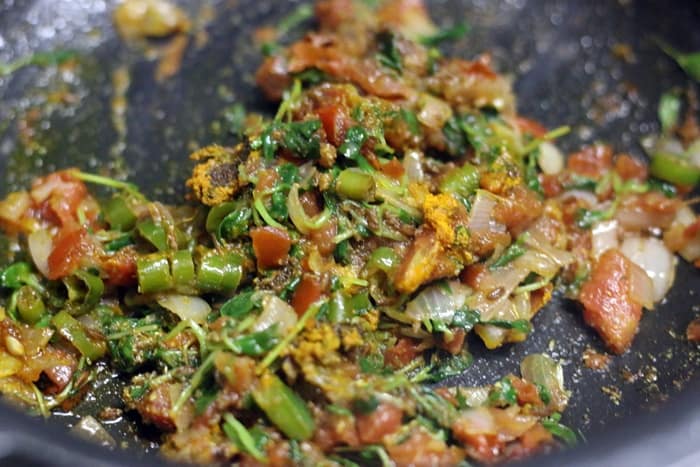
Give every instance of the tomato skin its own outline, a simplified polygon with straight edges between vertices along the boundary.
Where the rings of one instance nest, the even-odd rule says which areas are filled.
[[[270,226],[251,229],[250,234],[252,241],[254,253],[257,260],[258,267],[262,269],[266,269],[282,265],[287,257],[291,246],[291,239],[286,231]]]
[[[632,180],[643,181],[647,179],[648,175],[648,168],[646,164],[627,154],[620,154],[615,161],[615,170],[623,180]]]
[[[69,275],[78,268],[83,258],[92,252],[93,246],[90,242],[87,232],[84,228],[78,228],[74,229],[62,229],[53,240],[53,248],[48,258],[48,267],[49,271],[48,278],[52,280],[60,279]]]
[[[529,134],[537,138],[541,138],[546,134],[547,130],[544,126],[535,120],[520,116],[516,117],[514,122],[518,129],[525,134]]]
[[[305,274],[301,281],[295,290],[290,303],[300,317],[307,309],[311,305],[321,297],[322,289],[320,282],[315,278]]]
[[[380,170],[386,175],[395,179],[400,179],[404,175],[405,171],[403,166],[397,158],[393,158],[385,164],[382,164]]]
[[[77,224],[77,211],[80,204],[88,195],[87,188],[83,182],[75,178],[67,171],[60,171],[38,179],[32,185],[32,196],[39,206],[39,210],[44,220],[55,224],[57,219],[61,226],[68,227]]]
[[[349,125],[349,119],[342,107],[335,105],[326,105],[317,109],[316,111],[322,123],[328,142],[337,147],[342,144]]]
[[[596,179],[600,177],[612,167],[612,158],[613,154],[610,146],[599,144],[587,146],[577,153],[571,154],[567,161],[567,168],[572,171],[580,175]]]
[[[368,444],[380,443],[385,436],[394,433],[400,428],[403,414],[402,410],[391,404],[385,403],[381,403],[375,410],[368,414],[361,414],[356,416],[356,422],[357,432],[361,442]]]
[[[398,338],[397,344],[385,350],[385,360],[387,364],[395,368],[400,368],[406,365],[415,359],[415,358],[420,352],[417,347],[418,342],[413,339],[405,337]]]
[[[137,284],[137,270],[136,259],[137,255],[135,249],[131,246],[120,249],[117,253],[103,259],[101,266],[104,273],[106,274],[108,283],[117,286],[129,286]]]
[[[637,332],[639,322],[641,318],[641,305],[634,302],[630,297],[631,286],[629,276],[630,267],[629,260],[618,250],[612,249],[605,252],[600,258],[593,270],[590,278],[582,285],[579,298],[584,307],[583,317],[587,324],[595,329],[612,352],[620,354],[627,350]]]

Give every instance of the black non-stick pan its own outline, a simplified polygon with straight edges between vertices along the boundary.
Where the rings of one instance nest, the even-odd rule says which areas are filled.
[[[150,195],[171,202],[182,198],[190,167],[186,156],[194,146],[227,140],[214,130],[224,108],[239,101],[249,109],[270,113],[271,108],[254,86],[252,73],[262,59],[250,36],[256,27],[273,24],[296,7],[298,2],[263,0],[182,1],[199,33],[186,51],[178,74],[160,83],[154,79],[155,63],[147,59],[142,47],[125,45],[117,36],[110,20],[114,0],[0,0],[0,61],[5,63],[36,52],[63,49],[78,51],[78,66],[73,69],[26,67],[0,79],[0,196],[27,183],[36,175],[69,166],[113,174],[126,173]],[[499,70],[513,75],[521,113],[553,127],[569,123],[574,130],[560,142],[567,151],[594,140],[609,141],[617,150],[643,157],[639,139],[658,128],[655,106],[662,91],[694,85],[658,47],[653,38],[658,37],[685,51],[700,50],[700,3],[694,0],[667,2],[548,0],[428,1],[432,17],[442,26],[465,20],[472,28],[466,37],[447,47],[449,52],[468,58],[490,50]],[[613,359],[607,371],[590,370],[581,363],[586,348],[604,351],[596,335],[584,325],[578,307],[558,297],[534,318],[534,331],[526,342],[487,352],[476,340],[468,342],[476,360],[458,382],[465,385],[488,384],[507,372],[516,372],[522,356],[543,351],[564,362],[565,380],[573,395],[563,421],[581,431],[588,441],[573,450],[530,461],[534,465],[661,465],[700,466],[700,380],[694,375],[700,367],[700,349],[684,338],[686,325],[700,313],[700,272],[680,261],[674,286],[664,302],[644,316],[632,350]],[[82,414],[97,414],[101,404],[118,405],[120,380],[106,372],[97,383],[96,394],[72,411],[42,422],[0,404],[0,465],[156,465],[157,438],[130,413],[105,426],[119,443],[129,449],[109,451],[71,437],[65,432]],[[125,134],[117,132],[112,118],[113,74],[119,68],[129,72]],[[0,265],[6,255],[0,242]]]

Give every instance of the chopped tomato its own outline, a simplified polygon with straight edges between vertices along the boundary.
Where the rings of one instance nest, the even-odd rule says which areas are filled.
[[[584,320],[597,331],[609,349],[614,352],[620,354],[628,349],[638,329],[638,325],[641,318],[641,305],[631,300],[630,266],[629,261],[622,253],[614,248],[605,252],[600,258],[593,270],[590,278],[582,285],[579,298],[584,307]]]
[[[532,453],[541,446],[551,442],[553,438],[551,433],[540,424],[537,424],[522,435],[520,439],[521,445],[525,451],[524,455],[526,456]]]
[[[514,121],[519,130],[525,134],[529,134],[537,138],[543,137],[546,134],[547,130],[543,125],[536,121],[522,116],[517,116]]]
[[[493,214],[496,221],[506,225],[511,233],[516,236],[523,231],[542,214],[543,208],[543,204],[537,195],[531,190],[520,185],[512,188],[507,194],[503,202],[497,204]]]
[[[553,175],[541,174],[540,178],[540,182],[545,196],[549,198],[554,197],[558,195],[563,191],[563,187],[560,180],[558,175]]]
[[[567,168],[572,171],[580,175],[592,178],[598,178],[611,168],[612,164],[612,159],[613,153],[611,147],[603,144],[596,144],[591,146],[587,146],[577,153],[571,154],[567,161]]]
[[[259,193],[263,192],[273,187],[279,178],[277,172],[273,169],[266,169],[268,170],[263,170],[258,173],[258,181],[255,187],[255,191]]]
[[[387,364],[395,368],[399,368],[403,367],[415,359],[415,358],[420,352],[417,341],[413,339],[404,337],[398,339],[397,344],[385,350],[385,360]]]
[[[405,171],[403,166],[398,159],[393,158],[386,163],[381,165],[380,170],[385,174],[390,177],[397,179],[401,178]]]
[[[87,188],[83,182],[75,178],[67,171],[63,171],[53,173],[45,177],[37,179],[33,184],[31,193],[32,197],[36,203],[43,208],[39,210],[45,212],[46,207],[54,214],[62,226],[70,226],[77,222],[77,211],[80,204],[87,196]],[[48,218],[44,220],[51,221],[55,219]]]
[[[532,383],[517,377],[510,376],[510,381],[516,393],[519,405],[523,405],[526,404],[541,405],[542,403],[537,387]]]
[[[346,113],[343,108],[337,105],[328,105],[318,108],[316,111],[320,119],[327,137],[328,142],[337,147],[343,143],[347,130],[351,123]]]
[[[302,315],[308,308],[312,304],[320,298],[322,291],[321,283],[315,278],[305,274],[301,281],[295,290],[290,303],[298,315]]]
[[[452,331],[453,336],[452,340],[448,342],[444,340],[444,333],[442,339],[439,344],[439,347],[454,355],[458,354],[462,349],[464,342],[466,334],[464,330],[457,328]]]
[[[326,256],[330,255],[334,250],[336,246],[334,239],[337,233],[337,223],[336,219],[332,219],[331,221],[327,222],[321,227],[310,232],[309,237],[312,242],[316,245],[320,254]]]
[[[486,275],[486,265],[483,263],[477,263],[467,267],[461,272],[460,277],[461,282],[475,289],[479,289],[481,282]]]
[[[102,262],[102,271],[106,274],[108,282],[113,285],[122,286],[135,285],[137,278],[136,258],[137,256],[135,249],[130,246],[121,249],[113,255],[105,257]]]
[[[627,180],[631,180],[644,181],[648,176],[648,168],[645,163],[627,154],[620,154],[615,161],[615,170],[622,179]]]
[[[252,242],[254,253],[257,260],[258,267],[264,269],[282,265],[287,257],[291,246],[291,240],[287,232],[271,226],[267,226],[251,229],[250,234]]]
[[[48,278],[52,280],[60,279],[69,275],[76,269],[77,269],[83,258],[92,252],[93,246],[84,228],[77,228],[73,229],[62,229],[53,240],[53,248],[48,258]]]
[[[380,443],[384,437],[397,431],[401,425],[403,414],[402,410],[394,405],[386,403],[381,403],[375,410],[368,414],[361,414],[356,416],[356,426],[360,441],[367,444]]]

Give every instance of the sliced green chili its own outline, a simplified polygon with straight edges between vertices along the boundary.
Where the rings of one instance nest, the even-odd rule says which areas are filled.
[[[252,436],[245,427],[230,413],[227,413],[223,415],[224,423],[222,427],[227,436],[237,445],[240,450],[250,455],[260,462],[267,463],[267,459],[263,452],[258,448]]]
[[[56,328],[59,334],[69,341],[83,356],[92,361],[96,361],[106,353],[107,348],[104,341],[93,339],[89,337],[80,322],[75,319],[68,311],[62,310],[52,317],[51,322]]]
[[[450,170],[443,178],[440,183],[440,191],[446,193],[455,193],[463,197],[467,197],[473,194],[479,186],[480,174],[476,166],[465,162],[463,166]]]
[[[650,163],[650,173],[659,179],[683,186],[692,186],[700,182],[700,167],[693,164],[688,160],[673,154],[660,152],[652,155]]]
[[[102,214],[107,222],[113,230],[126,231],[132,229],[136,223],[137,217],[133,212],[124,198],[120,196],[116,196],[106,202],[102,209]]]
[[[18,291],[16,301],[16,307],[22,320],[27,323],[32,325],[38,322],[45,314],[46,309],[43,300],[37,291],[33,288],[29,286],[22,286]]]
[[[342,171],[338,176],[336,183],[336,192],[343,197],[359,201],[373,201],[375,194],[376,184],[373,176],[358,169],[350,168]]]
[[[168,259],[165,255],[157,253],[137,258],[137,272],[139,288],[139,292],[145,294],[150,293],[161,292],[172,288],[173,284],[173,280],[171,275],[170,266]]]
[[[63,279],[63,282],[66,288],[68,296],[68,310],[74,315],[78,315],[86,313],[92,310],[99,302],[104,292],[104,284],[101,278],[97,275],[84,270],[77,270],[70,276]]]
[[[168,246],[167,235],[163,227],[156,224],[153,220],[149,219],[137,224],[136,228],[141,236],[155,247],[159,251],[166,251],[170,248]]]
[[[199,262],[199,267],[197,273],[197,285],[202,291],[221,292],[234,291],[238,286],[242,276],[241,258],[237,255],[232,253],[226,253],[224,254],[210,254],[201,258]]]
[[[262,409],[273,424],[289,438],[295,440],[307,440],[313,435],[315,428],[314,420],[303,399],[298,396],[294,391],[273,374],[266,372],[261,376],[258,386],[253,389],[252,396],[258,406]]]
[[[176,287],[184,287],[193,286],[195,281],[195,268],[191,253],[187,250],[180,250],[173,253],[171,261],[171,272],[173,281]]]

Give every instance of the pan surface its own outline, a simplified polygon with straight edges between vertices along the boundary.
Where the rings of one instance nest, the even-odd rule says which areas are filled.
[[[0,0],[0,62],[8,62],[36,51],[67,49],[78,51],[78,66],[70,71],[29,67],[0,78],[0,196],[28,183],[35,175],[70,166],[128,177],[153,197],[172,202],[182,199],[184,182],[190,168],[187,155],[193,147],[211,142],[227,143],[226,138],[214,130],[225,106],[241,101],[248,109],[269,112],[271,108],[256,90],[251,74],[260,62],[260,52],[252,45],[251,34],[257,26],[273,24],[297,6],[298,2],[232,0],[179,2],[189,11],[200,33],[186,51],[180,72],[160,84],[154,78],[155,63],[144,58],[143,51],[120,42],[112,27],[110,12],[116,2],[97,0]],[[491,51],[499,71],[513,74],[520,112],[551,128],[568,123],[575,130],[561,141],[566,151],[596,140],[608,141],[617,149],[641,157],[640,136],[657,129],[656,105],[662,91],[688,85],[687,78],[658,48],[651,38],[658,36],[685,51],[700,50],[700,5],[695,1],[659,2],[583,2],[572,0],[473,0],[469,1],[428,1],[433,19],[442,26],[463,20],[472,25],[469,35],[448,47],[450,53],[469,58],[483,51]],[[613,358],[607,372],[594,371],[581,365],[584,349],[604,350],[595,334],[584,325],[578,307],[558,297],[533,320],[535,330],[526,342],[487,352],[477,339],[469,342],[476,361],[464,375],[446,384],[474,385],[492,382],[508,372],[517,372],[519,361],[527,354],[543,351],[562,361],[571,401],[562,421],[579,430],[591,440],[584,449],[567,454],[569,463],[618,448],[639,454],[651,444],[672,446],[663,459],[677,459],[691,452],[684,447],[699,445],[700,404],[692,404],[692,390],[698,386],[699,348],[685,340],[685,328],[700,312],[700,272],[680,261],[674,286],[663,304],[644,316],[633,348],[623,356]],[[45,434],[40,423],[0,407],[3,422],[0,431],[0,459],[23,459],[34,465],[58,465],[61,459],[81,465],[115,465],[134,462],[78,443],[74,452],[61,447],[64,441],[55,428],[72,424],[80,414],[98,412],[101,404],[118,405],[119,379],[105,372],[96,393],[73,413],[52,418]],[[157,449],[152,435],[128,414],[105,427],[124,445],[143,452]],[[125,131],[120,132],[114,122],[111,101],[115,94],[113,75],[120,70],[128,71],[130,85],[124,94],[128,104]],[[54,446],[55,455],[37,456],[39,445]],[[641,456],[635,465],[658,465],[650,454]],[[639,414],[658,409],[656,418],[639,418]],[[0,242],[0,266],[8,255]]]

